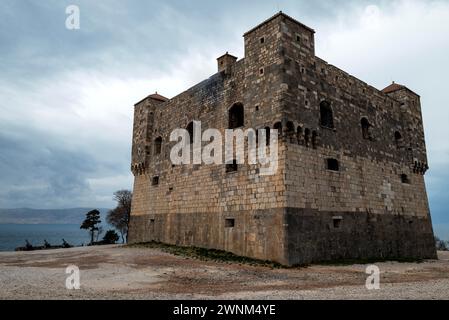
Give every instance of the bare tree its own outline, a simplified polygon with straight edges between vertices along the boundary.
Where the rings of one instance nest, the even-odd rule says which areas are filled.
[[[114,200],[117,201],[117,207],[114,209],[109,211],[107,217],[107,222],[116,228],[120,233],[123,244],[127,239],[128,231],[128,227],[131,210],[132,192],[128,190],[119,190],[114,193]]]

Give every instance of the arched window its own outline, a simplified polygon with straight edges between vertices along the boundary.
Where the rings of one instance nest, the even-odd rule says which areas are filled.
[[[370,131],[370,126],[371,126],[367,118],[363,117],[361,120],[361,124],[362,132],[363,139],[369,139],[371,138]]]
[[[333,112],[329,102],[323,100],[320,104],[320,122],[321,126],[328,128],[334,128],[333,117]]]
[[[312,146],[315,150],[317,147],[317,138],[318,136],[316,131],[313,131],[312,134]]]
[[[293,142],[294,137],[295,133],[295,130],[293,122],[289,121],[286,125],[286,133],[287,137],[290,142]]]
[[[157,155],[161,154],[162,146],[162,137],[157,137],[154,141],[154,154]]]
[[[279,137],[282,136],[282,126],[281,122],[276,122],[273,127],[273,129],[278,130],[278,135]]]
[[[394,135],[395,141],[397,148],[401,148],[402,144],[402,136],[400,132],[398,131],[396,131]]]
[[[302,132],[302,128],[303,127],[299,126],[298,125],[296,134],[297,136],[297,140],[298,144],[302,144],[303,142]]]
[[[194,138],[194,134],[193,127],[194,129],[193,122],[190,122],[187,126],[186,130],[188,131],[190,144],[193,144]]]
[[[233,129],[243,127],[244,125],[244,108],[242,104],[240,103],[236,103],[230,108],[228,113],[229,123],[229,129]]]
[[[307,146],[309,146],[310,138],[310,129],[306,128],[304,132],[304,140],[305,146],[309,147]]]

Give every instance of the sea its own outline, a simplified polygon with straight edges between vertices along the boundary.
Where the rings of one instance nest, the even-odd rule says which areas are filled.
[[[33,246],[43,246],[45,240],[52,245],[61,245],[64,239],[71,245],[75,246],[86,245],[90,242],[90,236],[87,230],[80,229],[80,224],[0,224],[0,251],[13,251],[17,247],[25,246],[25,245],[27,239]],[[101,240],[102,236],[101,234],[99,240]]]

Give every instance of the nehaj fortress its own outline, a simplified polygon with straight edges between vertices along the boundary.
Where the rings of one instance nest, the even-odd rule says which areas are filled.
[[[171,99],[153,93],[135,105],[131,170],[135,177],[129,236],[130,243],[157,241],[176,245],[220,249],[240,255],[292,265],[343,259],[437,258],[424,178],[428,168],[419,95],[404,86],[394,83],[380,91],[315,56],[313,29],[280,12],[244,34],[245,57],[239,60],[228,53],[218,58],[218,73]],[[170,150],[177,143],[169,141],[171,132],[180,127],[192,132],[192,121],[201,121],[202,129],[215,128],[223,132],[230,128],[278,129],[278,169],[273,175],[260,175],[261,164],[207,164],[174,165],[170,159]]]

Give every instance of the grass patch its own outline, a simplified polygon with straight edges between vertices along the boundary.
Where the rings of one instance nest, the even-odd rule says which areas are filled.
[[[220,250],[195,247],[184,247],[156,242],[152,242],[133,244],[126,245],[126,247],[133,248],[153,248],[162,250],[164,252],[179,256],[196,259],[204,261],[209,261],[229,263],[245,264],[255,266],[262,266],[272,268],[289,268],[276,262],[260,260],[246,257],[239,256],[229,252]]]
[[[236,255],[227,251],[212,249],[208,249],[196,247],[187,247],[172,245],[154,241],[150,242],[124,245],[125,247],[134,248],[148,248],[159,249],[164,252],[179,256],[206,261],[211,261],[225,263],[229,263],[244,264],[254,266],[260,266],[279,269],[293,269],[304,268],[310,265],[302,265],[286,266],[272,261],[255,259]],[[327,261],[318,261],[312,264],[314,265],[331,266],[346,266],[358,264],[363,265],[385,262],[412,263],[421,263],[425,261],[423,259],[403,258],[374,258],[372,259],[347,259]]]
[[[423,259],[405,258],[374,258],[372,259],[346,259],[330,261],[325,261],[316,263],[317,265],[332,266],[345,266],[358,264],[361,265],[372,264],[386,262],[410,263],[421,263],[425,261]]]

